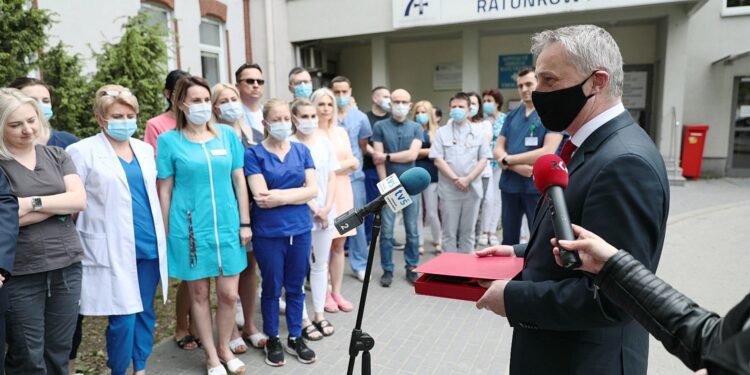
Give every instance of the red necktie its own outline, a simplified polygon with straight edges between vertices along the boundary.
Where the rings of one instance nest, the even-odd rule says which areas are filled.
[[[569,140],[563,145],[560,156],[562,160],[566,163],[566,166],[568,164],[573,154],[577,148],[578,147],[574,144]]]

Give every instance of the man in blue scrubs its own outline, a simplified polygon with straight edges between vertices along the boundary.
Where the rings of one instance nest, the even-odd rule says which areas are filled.
[[[338,125],[342,127],[347,131],[354,156],[359,160],[359,168],[350,174],[354,201],[354,208],[360,208],[366,206],[367,198],[365,187],[365,175],[362,169],[363,161],[363,152],[367,147],[369,138],[372,134],[372,129],[367,116],[351,104],[351,94],[352,90],[351,81],[343,76],[337,76],[332,81],[332,88],[338,108]],[[357,230],[356,235],[348,238],[349,260],[351,268],[358,280],[364,281],[365,270],[367,262],[368,250],[365,230]]]
[[[536,203],[540,196],[533,183],[532,176],[532,166],[540,155],[555,153],[562,139],[562,134],[550,132],[544,127],[534,107],[531,96],[537,85],[537,78],[533,69],[524,69],[518,73],[517,82],[518,92],[522,99],[523,104],[508,114],[500,135],[497,140],[493,155],[499,161],[503,171],[499,184],[502,200],[502,210],[501,219],[503,231],[502,245],[513,245],[519,243],[522,218],[525,213],[530,226],[533,222]]]

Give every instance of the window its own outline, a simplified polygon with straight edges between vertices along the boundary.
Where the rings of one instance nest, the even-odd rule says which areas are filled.
[[[200,42],[201,56],[202,76],[209,82],[210,87],[215,84],[221,82],[226,75],[225,52],[225,43],[223,35],[223,25],[213,20],[203,19],[200,25]]]
[[[141,5],[140,12],[148,15],[149,19],[149,24],[154,25],[163,25],[168,35],[166,39],[167,49],[167,70],[171,71],[172,70],[177,69],[176,56],[175,40],[171,26],[173,21],[172,12],[165,8],[155,5],[143,3]]]
[[[725,16],[750,15],[750,0],[723,0],[721,15]]]

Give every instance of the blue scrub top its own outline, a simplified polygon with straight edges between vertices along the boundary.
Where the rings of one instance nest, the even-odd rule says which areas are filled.
[[[133,160],[129,163],[118,157],[125,173],[131,194],[133,217],[133,225],[135,237],[136,259],[157,259],[158,255],[157,242],[152,212],[148,195],[145,187],[145,183],[140,165],[137,158],[133,157]]]
[[[416,160],[415,165],[418,167],[424,168],[430,174],[431,182],[434,183],[438,182],[438,170],[434,163],[434,160],[428,157],[427,158],[421,159]],[[428,129],[425,129],[423,133],[422,144],[422,149],[431,149],[431,141],[429,131]]]
[[[78,142],[78,138],[72,134],[64,131],[60,131],[53,129],[51,129],[50,137],[47,142],[47,146],[55,146],[60,147],[64,149],[71,144]]]
[[[372,129],[368,117],[356,108],[350,108],[347,113],[343,121],[339,120],[339,125],[347,131],[352,149],[353,154],[360,162],[358,169],[355,171],[350,173],[350,178],[353,180],[364,178],[363,166],[363,157],[359,142],[360,139],[368,138],[372,136]]]
[[[247,149],[245,153],[244,172],[246,176],[262,174],[269,190],[276,189],[287,189],[304,187],[305,181],[305,170],[315,168],[313,159],[309,150],[304,144],[290,141],[291,147],[282,162],[276,154],[271,153],[260,143]],[[251,221],[253,234],[262,237],[285,237],[299,235],[312,230],[312,218],[310,210],[306,204],[280,206],[272,208],[261,208],[254,203],[251,212]]]
[[[500,135],[506,138],[505,148],[508,154],[518,154],[540,148],[543,146],[545,135],[549,132],[543,125],[537,111],[533,111],[528,117],[525,114],[525,106],[521,105],[509,113],[506,117],[503,124]],[[499,186],[502,191],[506,193],[525,194],[531,194],[538,193],[531,177],[524,177],[509,170],[503,172],[500,179]],[[538,141],[536,146],[525,146],[526,137],[536,137]]]

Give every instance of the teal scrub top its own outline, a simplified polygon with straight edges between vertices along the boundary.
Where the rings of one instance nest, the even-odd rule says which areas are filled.
[[[169,276],[185,280],[195,280],[222,275],[239,274],[247,265],[246,253],[239,240],[239,211],[232,180],[232,171],[243,167],[244,148],[233,129],[225,125],[213,124],[219,135],[203,143],[191,142],[182,132],[174,130],[161,134],[158,138],[157,170],[159,179],[175,177],[169,214],[168,253]]]

